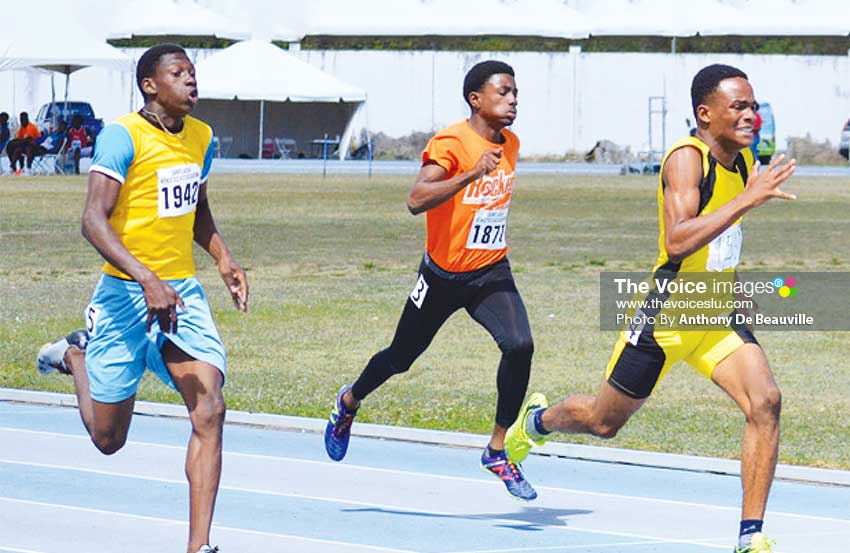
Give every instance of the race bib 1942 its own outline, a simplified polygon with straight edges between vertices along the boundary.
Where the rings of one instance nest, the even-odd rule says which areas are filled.
[[[709,244],[709,249],[708,258],[706,264],[706,270],[711,271],[721,271],[734,268],[739,264],[743,238],[742,230],[739,223],[730,227],[712,240]]]
[[[475,216],[469,231],[466,247],[467,249],[488,250],[500,250],[506,248],[506,231],[508,215],[508,208],[490,210],[480,209],[476,211]]]
[[[158,217],[163,218],[176,217],[193,212],[196,208],[200,183],[201,168],[195,163],[157,170],[158,184]]]

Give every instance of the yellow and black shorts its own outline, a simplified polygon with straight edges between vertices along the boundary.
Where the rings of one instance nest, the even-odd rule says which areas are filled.
[[[759,344],[754,335],[745,325],[733,325],[730,329],[701,331],[656,330],[650,326],[645,327],[637,337],[627,340],[625,331],[620,334],[606,370],[606,379],[613,386],[629,397],[640,399],[648,397],[673,364],[681,360],[685,361],[701,374],[710,379],[716,366],[745,343]]]

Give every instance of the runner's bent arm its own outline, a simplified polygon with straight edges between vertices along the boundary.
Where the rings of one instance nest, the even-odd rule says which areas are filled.
[[[447,171],[437,163],[427,163],[421,168],[414,185],[407,199],[407,206],[410,212],[414,215],[427,211],[442,204],[472,182],[493,170],[498,164],[502,154],[502,148],[495,148],[484,152],[479,160],[471,170],[459,174],[451,178],[445,179]]]
[[[697,251],[729,227],[745,213],[771,198],[796,199],[793,195],[783,192],[779,188],[794,172],[795,160],[780,166],[784,156],[778,156],[764,171],[759,171],[759,163],[755,165],[748,179],[745,190],[730,201],[707,215],[698,216],[699,200],[699,184],[702,177],[702,163],[701,154],[696,148],[684,147],[672,153],[666,162],[663,178],[665,184],[663,210],[665,234],[665,248],[670,260],[678,261]]]
[[[223,238],[217,229],[209,205],[206,181],[200,187],[194,225],[194,240],[210,254],[214,259],[221,276],[232,295],[236,308],[247,313],[248,293],[248,285],[246,273],[233,257]]]
[[[148,308],[148,329],[155,317],[164,332],[176,332],[176,305],[183,306],[183,302],[175,290],[162,280],[128,251],[108,221],[119,196],[121,185],[118,181],[99,172],[89,172],[88,191],[82,221],[82,234],[107,261],[122,272],[128,275],[142,286]]]

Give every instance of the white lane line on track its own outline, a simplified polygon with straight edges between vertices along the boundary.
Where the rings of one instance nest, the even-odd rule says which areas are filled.
[[[645,540],[641,541],[601,543],[597,544],[573,545],[549,546],[527,547],[496,549],[464,550],[458,551],[446,551],[441,553],[520,553],[528,551],[561,551],[593,549],[603,549],[627,546],[651,545],[655,544],[670,543],[665,541],[655,540]]]
[[[348,546],[357,547],[390,553],[417,553],[413,551],[377,546],[314,538],[278,533],[232,527],[219,525],[214,523],[211,528],[217,531],[237,533],[300,541],[338,546]],[[154,517],[134,514],[61,504],[34,501],[0,496],[0,502],[7,502],[49,508],[76,511],[109,516],[115,516],[151,522],[157,522],[171,525],[188,526],[188,522],[158,517]]]
[[[430,478],[488,485],[492,484],[487,479],[444,475],[429,473],[372,467],[327,461],[318,461],[298,458],[224,451],[224,455],[229,456],[279,462],[292,462],[322,466],[329,469],[344,470],[358,470],[388,474],[419,477],[426,475]],[[634,501],[641,501],[669,505],[694,507],[703,509],[740,512],[740,506],[726,506],[684,501],[602,492],[598,492],[550,486],[535,486],[537,490]],[[831,517],[775,511],[771,511],[771,516],[784,516],[802,519],[841,523],[850,525],[850,520]],[[90,441],[89,436],[4,427],[0,427],[0,431],[27,433]],[[185,446],[177,446],[152,442],[128,441],[126,445],[135,445],[148,448],[155,447],[185,452]],[[65,467],[72,470],[76,467]],[[130,477],[134,475],[123,475]]]
[[[318,496],[299,494],[230,486],[220,486],[220,490],[240,492],[275,497],[282,497],[371,508],[391,512],[405,512],[431,515],[449,518],[463,519],[467,517],[467,513],[456,513],[409,507],[343,499],[334,497]],[[546,526],[550,528],[562,531],[636,539],[660,543],[686,543],[719,549],[728,549],[728,547],[706,542],[695,541],[691,539],[685,540],[649,535],[620,532],[571,525],[569,526]],[[75,471],[117,477],[124,477],[134,479],[160,482],[181,485],[189,485],[185,480],[170,479],[144,476],[92,469],[80,469],[58,465],[28,463],[17,461],[8,461],[0,459],[0,463],[29,466],[38,466],[46,468]],[[486,522],[518,525],[517,521],[513,519],[494,516]],[[530,522],[525,526],[538,526],[534,523]]]
[[[400,506],[350,500],[340,498],[271,491],[271,490],[224,485],[220,485],[220,490],[269,496],[301,499],[335,503],[360,507],[367,507],[391,511],[401,511],[413,513],[424,513],[450,517],[463,516],[463,513],[457,513],[433,511]],[[105,476],[125,478],[188,486],[188,482],[184,479],[174,479],[84,468],[63,465],[4,460],[0,458],[0,463],[5,464],[27,466],[87,473]]]
[[[232,486],[220,486],[221,490],[249,493],[267,496],[282,497],[371,508],[389,511],[407,512],[462,519],[466,517],[467,513],[456,513],[409,507],[343,499],[334,497],[317,496]],[[547,526],[553,529],[563,531],[596,535],[613,536],[641,540],[646,543],[660,543],[697,545],[714,549],[728,549],[727,545],[721,545],[691,538],[685,539],[666,538],[658,536],[621,532],[571,525],[569,526]],[[80,472],[181,485],[188,485],[186,480],[141,476],[132,474],[47,464],[4,460],[0,459],[0,463],[27,466],[37,466],[47,468]],[[168,521],[168,519],[116,512],[116,515],[154,521]],[[517,520],[495,516],[486,520],[491,523],[508,523],[516,526]],[[108,514],[112,512],[94,509],[47,503],[42,503],[47,506],[54,505],[63,508],[86,510]],[[239,531],[238,529],[213,525],[217,528]],[[34,501],[16,500],[33,504],[43,504]],[[290,536],[283,534],[268,534],[272,536]],[[262,531],[246,531],[261,535]],[[523,551],[523,549],[511,549],[505,551]],[[186,524],[178,521],[169,521],[176,524]],[[14,499],[0,497],[0,501]],[[537,526],[532,521],[528,526]]]
[[[729,549],[725,546],[720,546],[715,544],[655,536],[578,527],[572,526],[548,526],[556,530],[597,535],[614,536],[658,543],[686,543],[719,549]],[[357,502],[328,498],[304,496],[296,494],[287,494],[274,492],[245,490],[265,495],[270,495],[358,505],[392,511],[400,511],[421,513],[452,518],[465,518],[465,513],[445,513],[423,509],[414,509],[361,502]],[[7,501],[49,507],[118,516],[149,521],[183,525],[187,522],[142,515],[67,505],[41,502],[4,497],[0,496],[0,501]],[[262,531],[245,530],[222,526],[214,524],[213,528],[264,535]],[[492,523],[509,523],[513,525],[517,524],[517,520],[494,517],[486,520]],[[267,535],[323,542],[328,540],[320,540],[283,534],[270,533]],[[377,548],[380,550],[397,551],[401,550]],[[179,482],[160,479],[153,480],[171,482]],[[329,541],[327,543],[345,543]],[[536,526],[531,522],[528,526]],[[360,545],[349,543],[345,545]],[[376,546],[362,546],[375,548]]]

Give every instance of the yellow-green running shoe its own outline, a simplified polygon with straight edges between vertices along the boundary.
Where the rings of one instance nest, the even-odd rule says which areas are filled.
[[[743,548],[739,547],[739,546],[734,549],[734,553],[772,553],[773,549],[772,548],[775,542],[767,537],[766,535],[760,532],[752,534],[750,545]]]
[[[505,441],[505,448],[508,458],[515,463],[521,463],[527,456],[533,446],[542,446],[545,442],[547,438],[532,439],[527,430],[529,424],[534,424],[529,418],[535,410],[548,407],[548,402],[545,396],[540,393],[532,393],[522,406],[519,414],[515,422],[511,425],[507,431]]]

